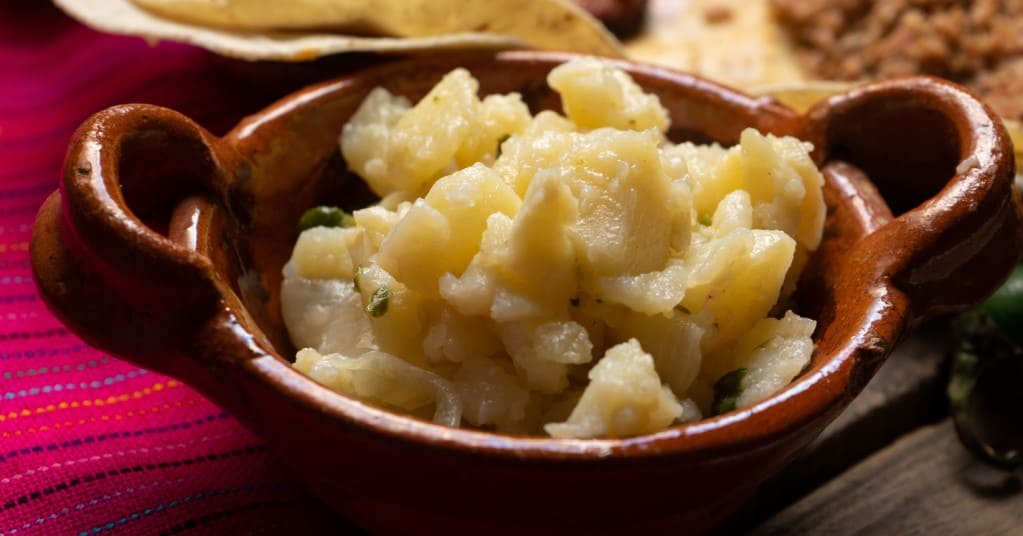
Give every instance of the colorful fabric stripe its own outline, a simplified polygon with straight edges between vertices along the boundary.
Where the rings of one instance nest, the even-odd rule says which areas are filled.
[[[233,418],[182,383],[93,350],[68,331],[46,309],[35,291],[28,254],[33,219],[40,204],[57,186],[66,146],[75,128],[91,114],[111,105],[128,102],[147,102],[177,109],[219,134],[282,95],[284,90],[263,88],[232,73],[223,60],[199,49],[169,42],[152,46],[140,39],[101,34],[81,26],[46,2],[8,2],[0,4],[0,536],[34,534],[274,534],[278,533],[337,534],[353,530],[313,497],[267,446]]]

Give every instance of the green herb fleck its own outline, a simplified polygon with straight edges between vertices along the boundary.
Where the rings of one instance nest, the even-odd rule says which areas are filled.
[[[502,144],[510,138],[511,134],[505,133],[498,138],[497,142],[496,153],[496,157],[500,157],[502,154]]]
[[[351,215],[336,207],[319,206],[308,210],[302,215],[298,223],[298,228],[299,232],[315,227],[349,227],[354,226],[355,222]]]
[[[715,416],[736,409],[737,400],[742,393],[743,389],[742,383],[747,374],[748,369],[744,368],[738,368],[722,376],[714,385],[714,400],[712,406],[712,411]]]
[[[691,311],[680,303],[674,306],[674,310],[688,315],[691,314]]]
[[[709,226],[713,224],[712,216],[707,214],[698,214],[698,224],[705,226]]]
[[[369,303],[366,307],[366,312],[373,317],[379,317],[385,314],[387,311],[390,299],[392,294],[388,287],[382,286],[376,289],[371,295]]]
[[[628,125],[633,128],[637,126],[637,122],[635,119],[631,118],[628,121]]]
[[[360,282],[363,272],[363,268],[360,266],[355,269],[353,280],[353,284],[355,292],[361,292],[360,286]]]

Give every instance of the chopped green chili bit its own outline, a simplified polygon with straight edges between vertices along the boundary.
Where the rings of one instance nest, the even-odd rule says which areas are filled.
[[[712,406],[712,411],[714,415],[725,413],[736,409],[737,401],[743,390],[742,383],[747,374],[748,369],[744,368],[739,368],[725,374],[719,379],[715,383],[713,388],[714,392],[714,400]]]
[[[360,283],[363,268],[360,266],[355,269],[353,280],[353,287],[356,292],[361,292]]]
[[[511,134],[505,133],[498,138],[497,142],[496,153],[496,157],[500,157],[502,154],[502,144],[510,138]]]
[[[379,317],[385,314],[387,311],[390,299],[392,294],[388,287],[384,286],[380,286],[371,295],[369,303],[365,309],[368,314],[373,317]]]
[[[323,206],[319,206],[308,210],[301,216],[298,225],[299,232],[315,227],[352,227],[355,223],[354,219],[351,215],[336,207]]]
[[[707,214],[699,214],[697,219],[699,224],[704,226],[708,226],[712,225],[713,221],[712,216]]]

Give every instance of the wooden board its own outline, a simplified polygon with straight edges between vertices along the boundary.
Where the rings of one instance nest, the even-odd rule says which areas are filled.
[[[950,420],[923,427],[899,440],[752,530],[753,535],[841,534],[1011,535],[1023,533],[1023,486],[1020,472],[1014,475],[990,469],[969,455],[959,443]]]

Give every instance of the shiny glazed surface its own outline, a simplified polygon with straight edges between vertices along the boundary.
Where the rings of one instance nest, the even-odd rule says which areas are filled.
[[[300,213],[315,204],[365,205],[372,197],[346,170],[337,147],[338,132],[366,94],[377,84],[416,100],[452,67],[465,66],[481,81],[481,93],[519,91],[533,110],[558,107],[557,96],[544,83],[545,74],[567,56],[546,53],[516,52],[391,63],[306,89],[249,118],[220,139],[174,111],[143,105],[115,106],[88,119],[71,142],[61,189],[42,206],[32,242],[33,265],[42,296],[54,312],[84,340],[110,353],[182,379],[230,411],[275,447],[327,503],[374,532],[404,532],[427,526],[459,531],[684,529],[704,531],[741,503],[759,482],[780,468],[821,431],[864,386],[910,325],[932,315],[965,309],[996,289],[1016,261],[1023,237],[1020,205],[1012,189],[1013,152],[1002,124],[965,90],[934,78],[914,78],[873,84],[824,100],[802,116],[770,99],[750,97],[706,81],[660,69],[623,64],[642,87],[657,94],[672,116],[671,139],[732,144],[744,127],[811,140],[826,180],[825,197],[829,209],[824,238],[797,290],[800,312],[819,320],[811,368],[780,393],[751,407],[647,436],[617,440],[558,440],[446,428],[389,413],[335,394],[293,370],[279,309],[280,268],[290,253]]]

